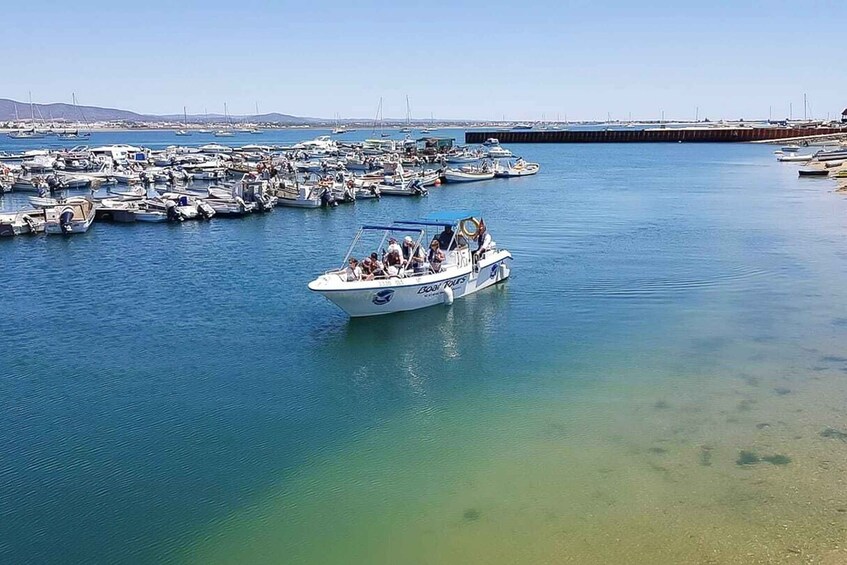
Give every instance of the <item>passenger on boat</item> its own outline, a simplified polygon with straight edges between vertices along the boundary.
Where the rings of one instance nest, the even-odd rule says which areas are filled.
[[[433,239],[431,242],[427,260],[433,273],[437,273],[441,271],[441,266],[445,259],[445,253],[440,249],[440,245],[438,239]]]
[[[395,249],[388,252],[385,258],[386,272],[387,276],[395,276],[400,274],[400,269],[403,263],[401,252],[400,252]]]
[[[365,257],[362,262],[361,266],[362,272],[362,276],[361,280],[370,281],[368,280],[373,280],[374,276],[373,269],[373,265],[371,261],[370,257]]]
[[[352,257],[349,261],[349,266],[345,270],[346,280],[349,282],[362,280],[362,269],[357,259]]]
[[[395,251],[399,254],[397,255],[402,258],[403,254],[403,250],[401,246],[397,242],[397,240],[392,236],[389,240],[389,244],[387,248],[387,254],[389,254],[393,251]]]
[[[452,226],[447,225],[444,229],[437,237],[437,240],[441,250],[453,250],[457,247],[458,243],[457,241],[453,241],[454,236],[454,232]]]
[[[490,234],[488,234],[486,227],[483,221],[480,221],[478,231],[475,240],[478,246],[477,250],[473,252],[474,263],[483,257],[485,253],[491,249],[492,241]]]
[[[402,256],[404,260],[408,262],[412,259],[414,250],[415,250],[413,239],[409,236],[405,236],[403,241],[402,248]]]
[[[373,272],[374,278],[382,278],[386,276],[384,263],[378,259],[378,255],[376,252],[372,252],[370,256],[371,263],[373,267]]]

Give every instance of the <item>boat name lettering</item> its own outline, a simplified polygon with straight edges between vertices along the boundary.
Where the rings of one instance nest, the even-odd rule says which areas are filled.
[[[435,293],[441,290],[442,286],[452,288],[459,285],[464,283],[467,277],[463,276],[457,278],[448,280],[443,283],[439,283],[432,285],[427,285],[423,286],[418,290],[417,294],[428,294]]]

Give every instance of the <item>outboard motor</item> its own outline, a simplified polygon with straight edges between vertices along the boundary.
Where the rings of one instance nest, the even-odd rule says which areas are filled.
[[[74,212],[71,207],[67,207],[62,210],[59,216],[59,224],[62,231],[64,234],[71,233],[72,229],[72,223]]]
[[[169,221],[183,221],[182,215],[178,211],[176,205],[173,201],[168,201],[166,205],[166,216]]]
[[[211,205],[206,202],[200,201],[197,205],[197,209],[200,217],[206,220],[210,220],[215,213],[214,209]]]
[[[424,196],[428,194],[428,192],[419,179],[415,179],[410,185],[410,188],[414,194]]]

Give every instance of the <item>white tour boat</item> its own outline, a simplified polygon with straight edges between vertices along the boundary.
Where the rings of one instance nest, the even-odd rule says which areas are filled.
[[[491,286],[508,278],[512,256],[507,250],[498,248],[488,233],[478,211],[457,211],[434,214],[420,221],[401,221],[389,226],[371,225],[363,226],[358,232],[345,257],[343,266],[350,265],[355,249],[365,247],[372,240],[383,253],[384,269],[374,274],[362,276],[362,271],[352,266],[328,272],[309,283],[309,289],[322,295],[353,317],[373,316],[423,308],[440,304],[450,305],[454,300]],[[389,244],[396,237],[410,242],[409,249],[428,248],[432,239],[443,241],[443,260],[440,265],[430,264],[424,254],[421,261],[411,257],[401,259],[399,266],[389,266],[393,243]],[[435,230],[435,238],[426,231]]]

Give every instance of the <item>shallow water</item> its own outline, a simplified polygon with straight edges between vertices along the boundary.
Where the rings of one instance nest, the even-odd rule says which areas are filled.
[[[795,166],[775,162],[770,145],[663,145],[532,145],[512,147],[543,166],[537,177],[438,188],[423,200],[389,199],[326,211],[280,210],[247,219],[159,226],[95,224],[88,234],[66,238],[17,238],[0,242],[0,263],[5,274],[0,362],[0,559],[4,562],[266,562],[483,563],[544,562],[710,563],[839,562],[847,528],[847,443],[835,432],[846,432],[847,203],[828,180],[798,179]],[[509,282],[444,308],[353,322],[305,288],[309,279],[338,261],[357,225],[468,206],[481,208],[496,240],[516,256]],[[130,142],[167,145],[165,134],[132,132]],[[742,451],[790,462],[737,464]],[[248,142],[272,142],[313,133],[287,132]]]

